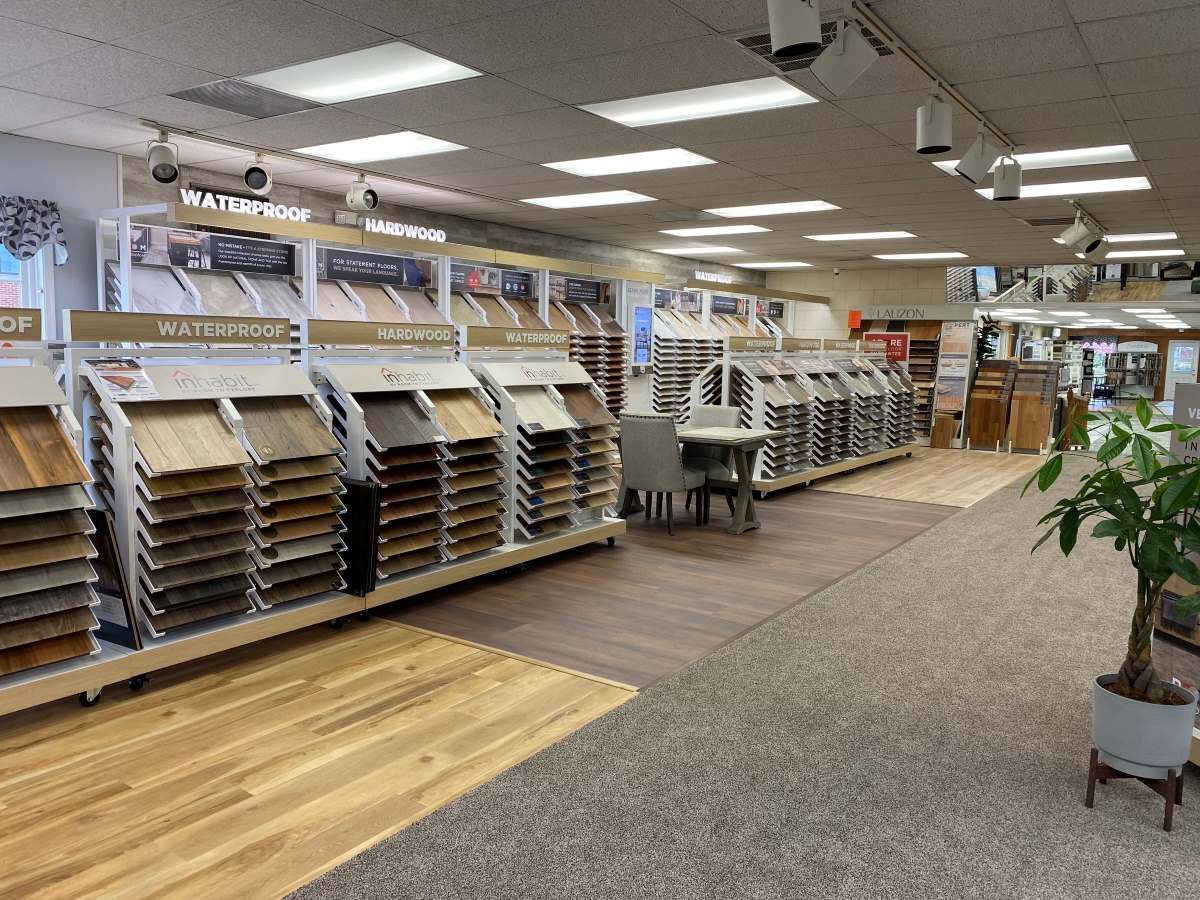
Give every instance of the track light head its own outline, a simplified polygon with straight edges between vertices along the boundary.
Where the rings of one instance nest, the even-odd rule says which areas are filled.
[[[363,175],[349,187],[346,196],[347,205],[353,210],[364,211],[374,210],[379,205],[379,198],[377,193],[366,181]]]
[[[1066,246],[1085,255],[1096,251],[1102,244],[1106,244],[1106,239],[1100,226],[1084,214],[1081,210],[1077,210],[1075,223],[1062,232],[1060,238]]]
[[[150,141],[147,146],[146,159],[150,173],[155,182],[162,184],[173,184],[179,179],[178,151],[175,145],[168,142],[168,136],[165,131],[160,133],[159,141]]]
[[[1001,149],[989,143],[985,138],[982,122],[980,123],[975,141],[955,167],[955,171],[973,184],[978,184],[991,169],[1001,155]]]
[[[1109,243],[1106,236],[1101,235],[1089,244],[1087,248],[1083,252],[1085,259],[1089,262],[1094,264],[1103,262],[1109,251]]]
[[[995,169],[993,179],[993,200],[1000,201],[1020,200],[1022,183],[1022,171],[1020,165],[1011,153],[1001,158]]]
[[[928,98],[916,111],[916,152],[923,154],[934,154],[946,152],[952,149],[952,105],[942,100],[936,85],[931,90]]]
[[[243,178],[248,189],[257,196],[263,196],[269,193],[273,184],[273,180],[270,166],[262,161],[260,157],[256,157],[256,159],[246,165]]]
[[[834,96],[841,96],[860,77],[866,72],[878,57],[878,53],[863,35],[857,23],[843,18],[837,25],[838,31],[832,43],[824,49],[810,67],[810,71],[822,86]]]
[[[818,0],[766,0],[773,55],[784,59],[798,57],[818,49],[822,46],[820,12]]]

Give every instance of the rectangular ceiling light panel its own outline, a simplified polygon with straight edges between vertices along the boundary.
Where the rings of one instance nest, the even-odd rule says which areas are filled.
[[[1022,184],[1020,199],[1026,199],[1063,196],[1069,197],[1087,194],[1141,190],[1150,189],[1151,185],[1148,179],[1142,176],[1044,184]],[[982,196],[990,200],[993,196],[993,188],[975,189]]]
[[[1156,249],[1152,250],[1143,250],[1113,251],[1108,253],[1105,258],[1112,259],[1151,258],[1185,256],[1185,251],[1181,249]]]
[[[725,246],[693,246],[691,247],[669,248],[659,248],[653,251],[666,254],[690,256],[695,255],[707,255],[718,254],[739,253],[744,252],[737,248]]]
[[[770,269],[788,269],[793,268],[812,267],[810,263],[798,261],[782,261],[778,262],[770,261],[746,263],[736,263],[735,265],[742,268],[767,270]]]
[[[1169,232],[1118,234],[1111,234],[1105,235],[1110,243],[1127,243],[1151,241],[1164,241],[1177,240],[1177,232]],[[1055,236],[1054,241],[1059,244],[1066,243],[1060,238]]]
[[[727,218],[740,218],[825,211],[841,209],[840,207],[821,201],[797,201],[733,207],[707,209],[703,212]]]
[[[1031,153],[1016,154],[1015,158],[1024,170],[1042,169],[1136,161],[1136,157],[1128,144]],[[932,163],[938,168],[953,174],[960,160],[942,160]],[[988,171],[994,171],[998,161]]]
[[[660,233],[682,237],[698,237],[771,232],[768,228],[750,224],[731,225],[659,230]]]
[[[411,131],[393,133],[314,146],[297,149],[298,153],[346,163],[362,163],[420,156],[466,149],[464,145],[453,143]]]
[[[631,153],[547,163],[542,164],[546,167],[585,177],[590,177],[680,168],[715,164],[716,161],[680,148]]]
[[[330,104],[433,85],[479,76],[481,73],[406,44],[393,42],[335,56],[303,63],[244,77],[243,81],[321,103]]]
[[[524,198],[522,202],[555,209],[564,209],[646,202],[657,200],[654,197],[626,190],[611,191],[552,196],[533,198]]]
[[[836,242],[866,240],[903,239],[914,238],[914,234],[904,231],[882,231],[878,232],[812,235],[804,235],[805,239],[820,241]]]
[[[742,81],[580,106],[583,110],[631,127],[644,126],[768,110],[816,102],[816,99],[785,80],[776,76]]]
[[[931,252],[888,254],[877,254],[874,258],[886,260],[926,260],[945,259],[966,258],[967,254],[960,252],[954,251],[952,252]]]

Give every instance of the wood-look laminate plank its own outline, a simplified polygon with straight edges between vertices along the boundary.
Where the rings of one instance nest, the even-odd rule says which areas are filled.
[[[77,608],[90,606],[96,599],[95,595],[86,584],[79,583],[0,598],[0,624],[5,624],[29,618],[54,614]]]
[[[455,442],[445,446],[450,458],[461,459],[475,455],[495,453],[501,453],[505,448],[500,440],[491,438],[476,440]]]
[[[76,509],[86,509],[93,506],[86,491],[78,485],[65,486],[0,493],[0,519],[8,519]]]
[[[385,524],[410,517],[423,515],[435,512],[442,509],[441,496],[430,496],[387,505],[380,510],[380,521]]]
[[[366,428],[379,446],[388,449],[437,443],[440,436],[432,420],[410,395],[402,393],[388,394],[366,394],[355,397],[363,410]]]
[[[379,559],[386,559],[399,555],[429,548],[445,542],[440,530],[434,529],[397,538],[380,543],[378,549]]]
[[[250,588],[250,581],[245,573],[197,582],[157,592],[148,592],[156,608],[164,610],[194,604],[237,593],[243,593]]]
[[[151,499],[165,499],[202,493],[223,492],[244,487],[251,483],[243,467],[237,466],[220,469],[213,469],[154,476],[144,472],[139,463],[138,470],[143,477],[142,482]]]
[[[470,390],[463,389],[427,391],[427,395],[434,405],[436,418],[451,442],[487,439],[503,435],[503,430],[492,413]]]
[[[576,505],[582,510],[588,510],[601,509],[608,506],[612,506],[616,503],[617,497],[617,491],[609,491],[607,492],[595,493],[577,500]]]
[[[0,675],[6,675],[73,658],[90,654],[97,648],[95,642],[89,631],[81,631],[0,651]]]
[[[414,446],[387,450],[376,455],[376,459],[381,466],[387,467],[398,466],[398,467],[434,461],[441,457],[437,447],[433,445],[416,445]]]
[[[257,592],[265,604],[277,605],[313,596],[338,589],[342,582],[341,577],[335,573],[328,575],[315,575],[283,582],[273,587],[261,589]]]
[[[407,305],[411,321],[420,324],[449,324],[445,316],[441,313],[433,300],[423,292],[412,290],[398,290],[399,295]]]
[[[427,565],[440,563],[443,558],[439,548],[433,547],[390,557],[377,563],[377,570],[380,577],[389,577],[409,572]]]
[[[253,567],[253,562],[245,552],[237,553],[180,564],[161,569],[153,570],[143,567],[140,575],[153,591],[160,591],[192,583],[211,580],[247,571]]]
[[[0,407],[0,491],[7,492],[85,483],[90,482],[91,478],[73,445],[48,406]]]
[[[503,459],[497,454],[482,454],[447,460],[447,465],[453,474],[459,475],[481,470],[497,468],[503,466]]]
[[[469,326],[486,324],[483,318],[467,300],[467,299],[459,294],[453,294],[450,300],[450,306],[451,318],[455,325],[465,325]]]
[[[139,511],[137,515],[138,521],[138,528],[145,536],[148,544],[166,544],[240,531],[244,531],[252,525],[243,507],[232,511],[181,519],[160,523],[152,523]]]
[[[452,495],[447,495],[447,499],[452,508],[460,508],[486,502],[501,500],[504,496],[504,489],[498,485],[490,486],[461,491]]]
[[[252,465],[250,469],[255,481],[260,484],[266,484],[282,481],[325,475],[341,475],[346,469],[337,455],[325,455],[293,460],[274,462],[263,465]]]
[[[284,502],[337,493],[343,490],[342,481],[336,476],[324,475],[311,478],[296,479],[273,483],[261,486],[255,485],[249,489],[249,493],[255,504],[261,507]]]
[[[76,509],[8,519],[0,519],[0,546],[75,534],[87,534],[94,530],[90,520],[83,510]]]
[[[334,494],[330,494],[289,501],[281,502],[259,508],[254,511],[265,524],[278,524],[298,519],[343,511],[343,505],[339,496]]]
[[[379,540],[383,542],[392,540],[442,527],[444,523],[438,513],[432,513],[399,520],[393,523],[381,526],[379,530]]]
[[[615,424],[617,420],[594,394],[588,385],[571,384],[569,385],[556,385],[556,389],[562,395],[568,412],[581,427],[591,427]]]
[[[319,574],[324,574],[339,570],[341,566],[340,558],[336,552],[317,556],[306,557],[254,572],[253,579],[264,587],[271,587],[277,584]]]
[[[265,461],[284,461],[302,458],[326,456],[336,453],[341,449],[339,442],[325,426],[305,398],[300,396],[237,398],[233,402],[244,423],[245,438],[253,448],[258,459]]]
[[[500,532],[502,525],[502,520],[498,517],[482,518],[451,528],[448,533],[452,541],[460,542],[483,535]]]
[[[442,468],[435,462],[427,462],[401,466],[390,466],[376,474],[376,478],[381,484],[390,485],[419,480],[437,479],[443,476]]]
[[[448,511],[445,515],[452,525],[459,525],[479,519],[503,514],[504,508],[502,504],[492,501],[480,503],[461,507]]]
[[[142,497],[142,504],[147,520],[158,523],[243,509],[249,507],[250,499],[244,489],[186,495],[157,500]]]
[[[0,625],[0,650],[6,650],[52,638],[82,631],[89,631],[99,626],[96,617],[90,608],[83,606],[59,612],[24,619]]]
[[[72,559],[63,562],[46,565],[29,567],[0,573],[0,598],[29,593],[41,590],[94,581],[97,573],[87,559]]]
[[[552,431],[576,428],[576,421],[553,401],[545,389],[539,386],[519,386],[506,389],[514,400],[519,419],[528,426],[540,426],[540,431]]]
[[[550,490],[525,494],[524,499],[525,505],[535,508],[558,503],[575,498],[577,495],[575,490],[569,486]]]
[[[498,469],[488,469],[452,477],[447,482],[452,492],[456,493],[485,487],[503,482],[503,472]]]
[[[236,440],[212,400],[187,400],[183,401],[129,402],[120,405],[132,425],[135,445],[152,473],[156,475],[173,474],[192,470],[218,468],[242,465],[249,462],[249,456]]]
[[[338,516],[330,514],[294,520],[256,529],[255,535],[261,545],[266,546],[278,541],[286,541],[343,530],[344,524]]]
[[[391,298],[380,285],[358,282],[354,282],[349,285],[364,306],[367,321],[405,323],[410,321],[409,317]]]
[[[165,567],[222,556],[242,550],[247,550],[253,545],[246,531],[237,531],[224,534],[167,544],[157,547],[142,546],[141,552],[154,566]]]
[[[341,550],[344,546],[341,536],[335,533],[324,534],[275,543],[266,548],[255,550],[257,556],[271,565],[292,561],[299,558],[327,553],[333,550]]]
[[[74,559],[93,558],[96,552],[90,540],[81,533],[14,544],[0,546],[0,573],[35,566],[48,565]]]
[[[420,482],[406,482],[396,485],[390,485],[383,488],[380,493],[381,503],[388,505],[426,497],[440,496],[443,492],[443,488],[437,480],[427,480]]]
[[[575,481],[571,474],[564,472],[563,473],[546,475],[526,480],[525,483],[529,489],[527,493],[532,494],[541,493],[573,485]]]
[[[151,624],[158,632],[167,632],[200,622],[228,616],[246,614],[255,608],[252,602],[245,594],[239,593],[203,602],[174,608],[162,614],[146,613]]]
[[[504,541],[499,533],[483,534],[448,546],[445,549],[452,558],[457,559],[504,545]]]

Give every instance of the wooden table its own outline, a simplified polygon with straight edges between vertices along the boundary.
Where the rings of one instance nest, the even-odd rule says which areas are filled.
[[[767,440],[778,435],[778,431],[763,429],[712,427],[683,428],[677,431],[677,437],[683,443],[722,447],[731,449],[737,477],[737,493],[732,522],[727,531],[732,534],[739,534],[747,530],[760,527],[754,511],[753,494],[753,476],[755,457]]]

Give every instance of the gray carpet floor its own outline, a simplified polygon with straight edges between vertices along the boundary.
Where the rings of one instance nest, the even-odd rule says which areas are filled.
[[[1046,548],[1030,559],[1036,518],[1053,500],[1019,497],[1019,482],[954,516],[424,820],[354,858],[293,895],[304,900],[340,898],[613,898],[1066,898],[1195,897],[1200,881],[1200,780],[1189,766],[1184,803],[1171,836],[1160,831],[1162,800],[1135,782],[1100,785],[1095,810],[1082,807],[1090,734],[1090,678],[1120,665],[1134,582],[1110,545],[1085,540],[1069,560]]]

